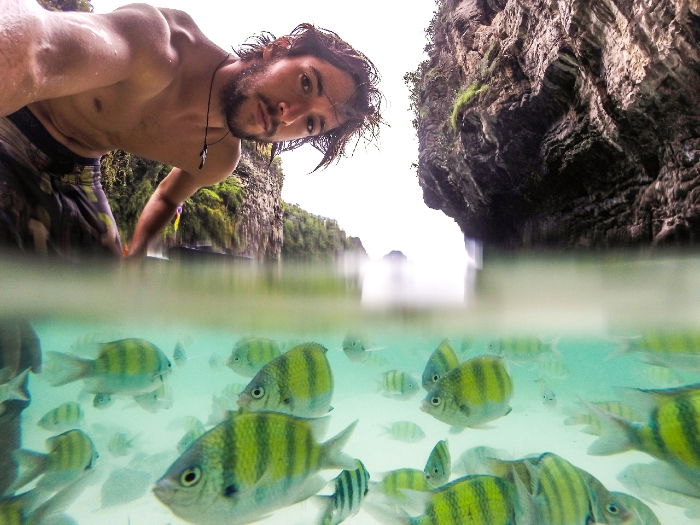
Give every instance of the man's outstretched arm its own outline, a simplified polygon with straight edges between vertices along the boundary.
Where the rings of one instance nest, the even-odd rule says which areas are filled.
[[[161,58],[171,52],[168,25],[159,10],[145,5],[130,5],[107,14],[99,14],[76,12],[51,12],[43,9],[33,0],[0,0],[0,115],[6,115],[32,102],[69,95],[100,87],[111,85],[129,78],[132,73],[147,67],[158,70],[158,62],[164,62]]]

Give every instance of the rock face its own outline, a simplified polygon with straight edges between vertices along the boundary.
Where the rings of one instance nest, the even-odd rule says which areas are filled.
[[[283,177],[279,164],[273,163],[271,166],[264,156],[251,150],[245,151],[235,172],[240,178],[245,197],[240,210],[236,216],[236,254],[250,257],[256,260],[263,261],[279,260],[283,241],[283,232],[281,194]]]
[[[428,58],[414,75],[414,100],[419,141],[419,178],[427,205],[453,217],[467,235],[499,248],[548,247],[616,247],[658,244],[692,244],[700,241],[700,0],[441,0],[429,30]]]

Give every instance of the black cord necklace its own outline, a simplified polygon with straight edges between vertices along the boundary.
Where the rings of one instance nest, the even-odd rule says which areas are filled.
[[[211,98],[214,80],[217,72],[230,57],[230,52],[217,66],[212,74],[208,99],[206,118],[205,127],[205,131],[203,143],[203,148],[199,155],[201,160],[199,166],[199,170],[203,169],[207,156],[209,145],[214,145],[220,142],[230,134],[230,130],[226,132],[226,134],[216,141],[209,144],[207,142],[209,118]]]

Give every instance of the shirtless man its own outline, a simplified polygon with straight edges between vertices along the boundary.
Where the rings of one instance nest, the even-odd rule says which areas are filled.
[[[380,120],[377,70],[368,59],[331,32],[303,24],[284,37],[275,39],[267,35],[231,54],[208,40],[186,13],[134,3],[107,14],[47,12],[30,0],[0,0],[0,194],[0,245],[70,257],[88,252],[121,254],[119,235],[99,180],[99,156],[116,148],[174,166],[152,195],[141,214],[129,246],[129,255],[143,255],[149,243],[172,218],[178,205],[201,187],[217,183],[231,174],[239,161],[242,138],[273,143],[273,151],[288,150],[308,142],[324,154],[320,166],[335,160],[355,136],[375,137]]]

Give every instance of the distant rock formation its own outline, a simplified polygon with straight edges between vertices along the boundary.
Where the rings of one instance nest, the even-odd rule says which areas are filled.
[[[411,75],[420,151],[418,172],[426,203],[454,218],[467,236],[481,239],[485,244],[501,248],[554,247],[617,247],[662,244],[696,245],[700,240],[700,0],[441,0],[429,29],[428,59]]]

